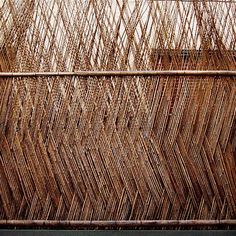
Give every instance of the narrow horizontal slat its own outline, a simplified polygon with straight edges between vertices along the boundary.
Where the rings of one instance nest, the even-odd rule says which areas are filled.
[[[77,228],[86,227],[86,228],[93,227],[162,227],[183,226],[187,227],[200,226],[236,226],[236,220],[144,220],[116,221],[71,221],[49,220],[0,220],[0,227],[45,227],[56,228],[60,227],[67,228],[73,227]]]
[[[0,73],[0,77],[22,77],[49,76],[86,76],[84,77],[91,76],[236,76],[236,70],[169,70],[165,71],[88,71],[66,72],[14,72],[16,73],[8,72],[4,72]]]

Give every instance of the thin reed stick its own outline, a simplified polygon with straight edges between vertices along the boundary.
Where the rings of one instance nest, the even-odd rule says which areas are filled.
[[[26,77],[47,76],[82,76],[86,77],[91,76],[236,76],[236,70],[197,70],[199,71],[193,70],[169,70],[165,71],[88,71],[66,72],[14,72],[16,73],[6,72],[0,73],[0,77]]]
[[[40,227],[61,228],[59,227],[68,228],[72,227],[79,228],[90,228],[96,227],[100,228],[107,227],[125,227],[123,228],[130,227],[165,227],[182,226],[186,227],[203,226],[236,226],[236,220],[231,220],[226,220],[142,220],[136,220],[124,221],[126,220],[118,221],[73,221],[67,220],[69,221],[63,220],[0,220],[0,227]]]

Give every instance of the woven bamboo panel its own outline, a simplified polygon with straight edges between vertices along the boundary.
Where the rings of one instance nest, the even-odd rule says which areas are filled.
[[[0,219],[31,220],[190,220],[196,219],[203,220],[236,219],[236,78],[232,76],[166,76],[141,76],[108,76],[109,72],[104,76],[54,75],[36,76],[0,77]],[[200,1],[192,1],[106,0],[102,1],[88,0],[8,0],[0,2],[0,72],[104,71],[193,70],[236,70],[236,4],[234,0]]]
[[[235,153],[236,141],[235,137],[236,95],[235,77],[170,77],[164,76],[108,77],[55,76],[41,77],[23,77],[0,77],[0,210],[0,219],[89,220],[206,219],[236,219],[236,174]]]
[[[128,0],[43,0],[38,1],[32,0],[8,0],[0,2],[0,65],[3,71],[65,71],[88,70],[120,70],[181,69],[235,69],[236,31],[236,3],[232,0],[200,1],[182,0],[184,1]],[[186,55],[183,51],[190,50],[188,62],[186,66]],[[195,50],[199,50],[200,55],[196,56]]]

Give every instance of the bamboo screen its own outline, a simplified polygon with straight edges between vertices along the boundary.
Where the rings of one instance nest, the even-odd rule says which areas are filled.
[[[170,69],[196,69],[200,70],[217,69],[235,69],[236,31],[236,2],[231,0],[203,1],[168,1],[145,0],[141,1],[119,0],[107,0],[103,1],[87,0],[42,0],[38,1],[32,0],[4,0],[0,9],[0,60],[4,71],[64,71],[87,70],[131,70]],[[181,55],[183,50],[190,50],[188,64]],[[164,60],[159,61],[157,56],[153,58],[156,51],[164,52]],[[196,56],[195,50],[199,51],[200,55]],[[168,60],[168,56],[172,58],[171,64]],[[213,57],[209,51],[213,51]]]
[[[7,219],[116,220],[143,219],[234,219],[236,211],[235,164],[235,115],[236,99],[235,80],[222,77],[167,77],[163,76],[111,77],[81,77],[77,76],[43,77],[23,77],[1,78],[0,94],[1,108],[0,122],[1,126],[1,159],[0,166],[1,188],[0,219]]]
[[[236,66],[235,48],[236,22],[236,3],[232,1],[127,1],[64,1],[60,0],[22,1],[5,0],[1,3],[0,16],[0,63],[2,71],[22,72],[17,74],[0,74],[0,220],[40,220],[118,220],[234,220],[235,226],[236,210],[236,89],[235,76],[211,74],[199,75],[163,75],[142,74],[142,70],[226,70],[235,72]],[[56,71],[82,71],[87,71],[91,74],[86,76],[81,74],[55,75],[48,74],[28,75],[23,72]],[[133,75],[115,74],[99,76],[88,71],[90,71],[140,70],[141,74]]]

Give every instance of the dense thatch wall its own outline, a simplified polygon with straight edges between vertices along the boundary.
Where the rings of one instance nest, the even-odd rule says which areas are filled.
[[[41,220],[181,220],[194,219],[211,220],[236,219],[236,77],[231,75],[150,75],[125,75],[87,76],[78,73],[73,75],[10,75],[0,76],[0,222],[5,219],[26,220],[36,219]],[[35,71],[118,70],[167,70],[171,69],[212,70],[236,70],[235,40],[236,26],[236,3],[232,1],[187,1],[88,1],[70,0],[71,5],[64,1],[20,1],[8,0],[3,3],[0,10],[0,71]]]

